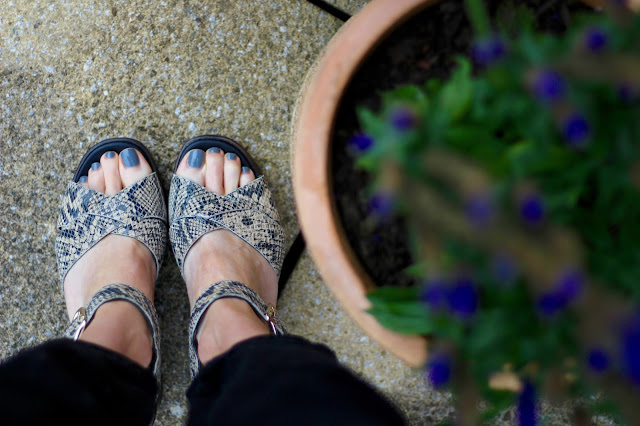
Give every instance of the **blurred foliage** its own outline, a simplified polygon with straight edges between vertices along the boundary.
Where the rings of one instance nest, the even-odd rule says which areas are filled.
[[[369,294],[371,312],[383,325],[400,333],[431,335],[430,353],[449,356],[455,374],[450,383],[459,402],[473,388],[490,404],[483,420],[488,421],[511,403],[521,403],[520,423],[527,424],[521,387],[510,392],[488,385],[492,374],[511,371],[521,384],[529,382],[551,399],[584,398],[594,413],[623,414],[632,423],[640,421],[634,405],[640,396],[633,355],[640,353],[640,326],[634,318],[640,294],[640,20],[626,11],[621,2],[609,2],[609,14],[592,14],[574,18],[574,25],[563,35],[538,34],[532,30],[533,16],[520,6],[497,11],[510,19],[493,31],[480,0],[468,0],[468,12],[478,35],[471,58],[458,58],[458,66],[447,81],[430,80],[421,86],[405,86],[384,94],[380,111],[358,110],[363,133],[373,141],[360,149],[358,166],[372,173],[375,183],[372,193],[392,194],[394,213],[407,219],[416,263],[408,272],[425,280],[418,288],[381,288]],[[605,371],[594,371],[586,359],[595,347],[608,357]],[[590,398],[595,391],[607,390],[604,398]]]

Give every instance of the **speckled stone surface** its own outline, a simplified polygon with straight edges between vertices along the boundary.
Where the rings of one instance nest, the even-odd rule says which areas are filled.
[[[0,1],[0,360],[21,350],[60,335],[66,324],[64,302],[57,280],[54,247],[59,202],[83,152],[101,139],[118,136],[133,137],[145,143],[154,154],[166,186],[175,157],[184,140],[199,134],[220,133],[242,142],[263,167],[279,208],[289,243],[297,232],[289,166],[289,127],[294,104],[306,72],[342,22],[301,0],[246,1],[202,0],[129,0],[125,1],[63,0]],[[405,367],[370,341],[351,323],[324,287],[309,259],[304,257],[282,298],[281,309],[293,332],[330,345],[344,363],[387,393],[404,411],[413,424],[429,424],[450,415],[449,397],[426,389],[421,373]],[[171,253],[165,259],[157,285],[156,304],[161,321],[163,361],[163,392],[156,424],[165,425],[183,424],[187,411],[184,394],[189,383],[186,336],[189,311],[186,292]],[[346,10],[367,1],[338,1]]]
[[[358,12],[364,6],[372,0],[327,0],[327,2],[332,4],[349,13],[352,15]]]

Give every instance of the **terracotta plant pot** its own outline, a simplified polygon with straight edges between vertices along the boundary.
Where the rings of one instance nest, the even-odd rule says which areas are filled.
[[[427,358],[427,342],[423,337],[401,335],[385,329],[366,311],[370,305],[365,293],[376,286],[364,271],[344,236],[344,232],[331,197],[330,144],[335,116],[344,91],[353,75],[367,56],[384,37],[406,19],[426,7],[435,4],[438,0],[374,0],[348,21],[331,41],[309,75],[296,111],[292,150],[294,191],[300,224],[308,249],[326,284],[347,312],[366,333],[397,357],[412,366],[421,366]]]
[[[368,56],[389,33],[418,12],[436,3],[440,0],[373,0],[346,23],[334,37],[309,73],[296,109],[294,118],[292,154],[294,191],[300,224],[308,249],[326,284],[347,312],[365,332],[393,354],[411,366],[422,366],[427,358],[427,341],[424,337],[401,335],[385,329],[366,311],[371,305],[366,296],[367,291],[376,287],[371,278],[365,272],[346,239],[332,196],[331,155],[331,144],[336,113],[344,93],[351,79]],[[627,4],[634,9],[640,8],[640,0],[632,0]],[[602,2],[598,0],[582,0],[587,4],[596,7]]]

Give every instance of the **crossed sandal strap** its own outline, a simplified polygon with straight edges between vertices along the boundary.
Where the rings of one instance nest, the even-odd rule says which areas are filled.
[[[284,232],[279,223],[279,216],[271,193],[262,176],[224,196],[217,194],[186,178],[173,175],[169,198],[170,238],[175,256],[180,270],[183,275],[184,258],[191,247],[202,235],[218,229],[225,229],[229,230],[253,247],[267,259],[279,277],[284,254]]]
[[[83,307],[78,310],[70,323],[64,333],[64,337],[77,340],[86,327],[90,324],[98,308],[105,303],[117,300],[124,300],[129,302],[136,306],[143,314],[150,326],[153,344],[153,373],[160,387],[160,340],[159,323],[156,311],[151,301],[141,292],[134,288],[124,284],[111,284],[100,289],[89,302],[87,308]]]
[[[156,264],[156,271],[159,272],[167,239],[167,214],[161,185],[155,172],[149,175],[112,196],[101,193],[74,182],[69,184],[63,200],[57,225],[59,232],[56,242],[56,250],[61,287],[68,271],[80,257],[104,237],[110,234],[132,237],[146,245],[153,254]]]
[[[255,291],[240,282],[234,281],[220,281],[210,286],[195,302],[191,315],[189,323],[189,346],[190,368],[192,379],[196,376],[202,366],[197,354],[196,341],[196,332],[202,316],[210,305],[216,301],[223,298],[237,298],[246,301],[253,309],[259,317],[269,324],[271,331],[273,335],[282,335],[286,334],[286,330],[279,317],[276,308],[272,304],[267,305]]]

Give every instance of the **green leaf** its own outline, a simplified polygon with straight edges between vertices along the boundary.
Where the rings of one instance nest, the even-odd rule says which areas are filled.
[[[424,86],[427,96],[433,96],[439,92],[442,87],[443,83],[443,81],[439,79],[435,78],[434,78],[427,80],[427,81]]]
[[[385,105],[394,105],[399,103],[422,104],[426,101],[426,96],[424,92],[420,87],[413,85],[407,85],[383,94],[383,101]]]
[[[462,58],[458,58],[458,67],[454,72],[450,80],[443,87],[441,93],[441,107],[449,113],[453,121],[457,120],[467,112],[471,105],[473,87],[471,77],[471,63],[466,59]]]
[[[490,29],[490,25],[488,16],[484,4],[482,0],[466,0],[465,3],[467,15],[471,21],[476,34],[480,36],[484,36],[488,33]]]
[[[426,262],[418,262],[408,267],[404,270],[405,274],[415,277],[419,278],[423,278],[427,276],[428,273],[427,266]]]
[[[358,108],[357,113],[361,126],[364,132],[375,139],[376,141],[385,134],[387,130],[385,121],[380,119],[374,112],[365,108]]]
[[[402,334],[427,334],[433,332],[434,328],[429,318],[428,312],[426,308],[418,299],[419,288],[415,287],[404,288],[387,286],[383,287],[371,292],[367,296],[373,305],[373,307],[367,311],[373,315],[384,327]]]
[[[434,326],[430,323],[427,312],[422,307],[422,311],[416,311],[410,312],[407,310],[401,313],[395,313],[383,309],[371,308],[368,312],[374,316],[380,323],[383,327],[401,334],[421,335],[426,334],[431,334],[434,330]]]
[[[391,302],[408,302],[417,301],[419,292],[418,287],[403,287],[385,286],[372,291],[367,294],[367,297],[374,306]]]

